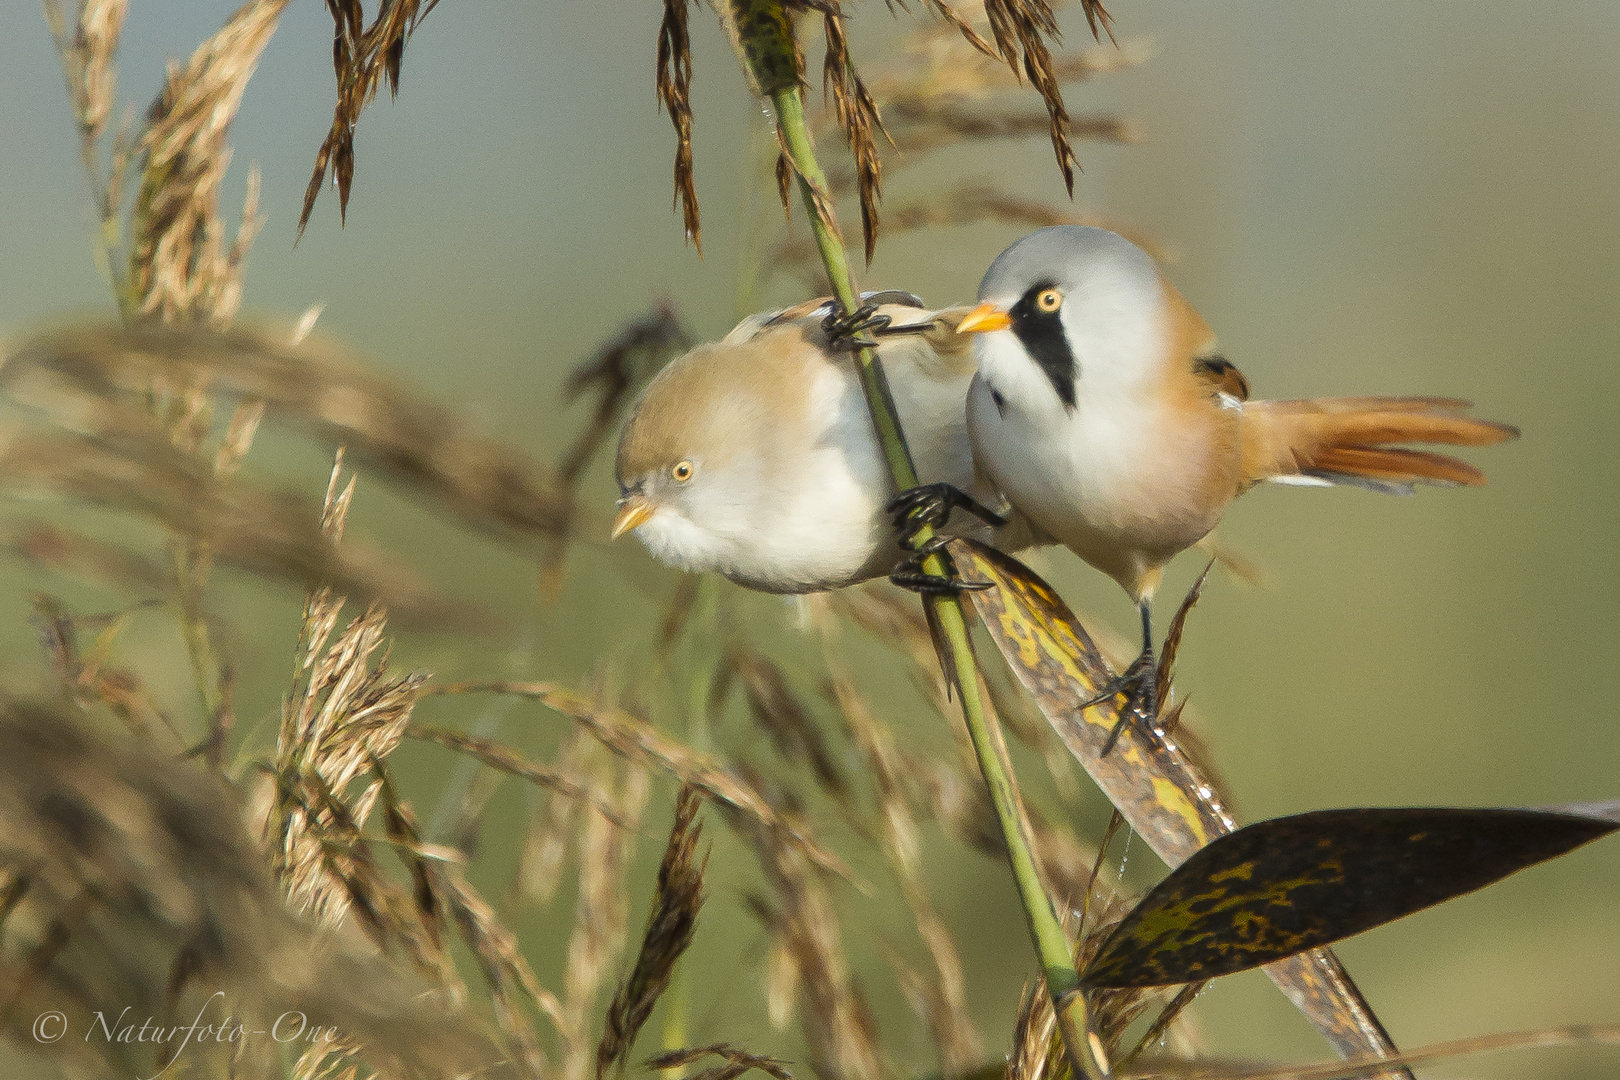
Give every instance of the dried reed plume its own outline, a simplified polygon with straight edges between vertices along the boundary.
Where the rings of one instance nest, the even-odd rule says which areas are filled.
[[[7,349],[0,372],[0,384],[15,393],[52,391],[55,397],[111,398],[129,408],[142,408],[153,385],[180,394],[188,389],[263,403],[270,418],[306,428],[332,446],[347,446],[351,456],[450,510],[474,526],[499,535],[552,538],[566,533],[572,514],[572,499],[557,477],[513,445],[476,434],[464,419],[382,374],[350,350],[300,324],[265,322],[222,329],[84,324],[38,335]],[[67,399],[63,408],[83,407]]]
[[[240,478],[220,478],[206,461],[172,447],[160,434],[113,430],[90,435],[46,431],[15,434],[0,443],[0,489],[85,503],[152,520],[209,553],[209,559],[304,587],[330,581],[361,597],[392,603],[404,618],[414,623],[471,629],[490,627],[490,617],[462,601],[439,594],[391,557],[366,547],[337,551],[321,539],[318,509],[297,493],[269,488]],[[51,541],[50,557],[72,557],[111,578],[112,584],[139,589],[157,573],[165,592],[173,587],[173,576],[150,568],[139,555],[114,542],[77,537],[60,530],[34,539]]]
[[[802,855],[813,866],[840,877],[851,877],[843,861],[818,843],[798,816],[778,810],[752,785],[708,756],[666,737],[644,721],[619,708],[609,706],[575,690],[553,683],[494,682],[433,684],[422,689],[425,696],[490,692],[532,698],[580,725],[614,754],[660,769],[701,790],[714,802],[736,812],[751,827],[760,828]]]
[[[698,855],[701,827],[696,818],[703,802],[700,790],[690,785],[682,785],[676,801],[673,826],[660,864],[647,929],[629,975],[621,981],[609,1007],[596,1059],[596,1079],[603,1080],[612,1069],[622,1072],[637,1036],[672,977],[676,963],[691,944],[703,901],[703,879],[709,854]]]
[[[948,928],[930,900],[921,877],[921,857],[914,795],[910,792],[916,782],[915,760],[902,752],[893,730],[882,724],[852,680],[829,663],[832,674],[830,690],[873,783],[877,802],[876,825],[880,844],[901,887],[901,893],[935,969],[930,977],[917,973],[905,965],[895,953],[892,957],[907,995],[927,1027],[944,1076],[963,1075],[983,1061],[983,1041],[967,1008],[966,981],[959,952]]]
[[[586,1080],[598,1055],[589,1042],[590,1029],[595,1019],[598,995],[625,944],[628,909],[627,877],[635,848],[636,830],[648,796],[650,779],[646,764],[607,757],[595,783],[608,792],[620,816],[629,821],[631,828],[618,828],[599,815],[589,817],[578,835],[579,881],[573,930],[567,949],[562,1016],[558,1026],[563,1046],[563,1059],[558,1073],[566,1080]]]
[[[589,395],[597,399],[591,417],[559,461],[555,484],[566,498],[566,522],[552,541],[542,568],[542,595],[554,599],[561,589],[569,532],[576,506],[577,487],[588,465],[616,430],[617,422],[631,403],[635,392],[671,359],[691,348],[695,341],[671,305],[665,303],[629,323],[570,373],[562,394],[567,404]]]
[[[667,1070],[676,1069],[708,1057],[719,1057],[723,1063],[705,1069],[691,1076],[688,1080],[734,1080],[751,1070],[760,1070],[775,1080],[793,1080],[792,1075],[780,1060],[766,1056],[756,1055],[726,1044],[713,1044],[702,1047],[672,1050],[643,1062],[645,1068],[651,1070]]]
[[[127,311],[174,320],[198,317],[222,326],[229,323],[240,303],[242,263],[260,223],[256,210],[257,180],[251,181],[242,224],[233,243],[227,247],[218,210],[220,185],[232,156],[225,139],[259,56],[277,26],[288,0],[249,0],[215,36],[201,45],[184,68],[171,68],[163,90],[150,109],[138,145],[142,176],[132,219]]]
[[[150,751],[137,740],[97,732],[79,715],[36,702],[0,698],[0,880],[4,881],[6,939],[0,950],[0,978],[8,988],[5,1029],[18,1042],[47,1049],[18,1028],[44,1009],[60,1010],[73,1031],[94,1031],[95,1014],[189,1018],[199,1006],[268,1023],[285,1010],[303,1011],[310,1025],[334,1028],[363,1051],[368,1064],[392,1077],[429,1079],[472,1072],[508,1076],[500,1053],[459,1008],[392,963],[340,937],[318,931],[287,912],[265,867],[265,856],[239,823],[240,809],[223,783],[201,767]],[[145,1047],[67,1038],[47,1048],[80,1076],[152,1075],[154,1062],[134,1059]],[[219,1050],[197,1043],[184,1050],[200,1070],[227,1068]],[[263,1055],[267,1049],[244,1042],[231,1051]]]
[[[127,0],[81,0],[70,30],[63,0],[48,0],[43,9],[62,63],[71,108],[80,138],[81,157],[95,199],[99,229],[94,248],[99,268],[117,283],[109,252],[117,243],[124,178],[133,148],[127,118],[115,135],[105,173],[101,164],[101,144],[116,103],[116,51],[127,12]]]
[[[327,7],[334,23],[333,64],[336,83],[336,102],[331,127],[318,151],[301,210],[297,233],[302,235],[328,173],[338,188],[341,220],[345,218],[355,167],[354,134],[361,113],[374,99],[385,78],[392,95],[397,95],[404,47],[418,25],[436,5],[437,0],[382,0],[370,26],[365,25],[361,0],[328,0]]]
[[[799,15],[813,11],[821,15],[824,41],[823,92],[831,101],[830,111],[852,155],[866,260],[872,261],[880,229],[878,213],[883,171],[876,137],[890,138],[883,117],[884,95],[858,73],[850,54],[844,10],[839,0],[753,0],[716,5],[716,12],[757,93],[764,97],[786,85],[804,86],[803,56],[794,31]],[[1060,36],[1052,0],[981,0],[966,17],[944,0],[925,0],[924,7],[958,35],[966,48],[988,60],[1005,63],[1015,82],[1027,78],[1043,99],[1047,115],[1038,128],[1048,132],[1071,199],[1077,162],[1069,136],[1124,138],[1126,131],[1094,120],[1075,126],[1064,103],[1061,83],[1092,75],[1104,65],[1083,65],[1067,57],[1054,60],[1049,43]],[[676,136],[674,175],[675,201],[681,206],[687,237],[700,246],[700,218],[693,171],[689,0],[665,0],[657,44],[656,77],[658,101],[669,112]],[[767,23],[793,40],[793,71],[772,71],[780,85],[757,85],[751,36],[742,32],[742,24]],[[1112,41],[1111,18],[1099,0],[1080,0],[1094,39],[1106,31]],[[794,168],[784,147],[776,157],[775,176],[784,211],[789,208],[789,189]],[[1004,137],[1027,134],[1034,126],[1021,117],[995,126],[995,134],[966,135],[971,138]],[[837,232],[824,192],[806,178],[806,185],[824,223]],[[771,67],[783,67],[785,59],[765,62]],[[905,147],[898,139],[889,139],[899,150]]]
[[[798,700],[781,668],[763,654],[740,644],[733,644],[723,656],[711,686],[709,706],[711,712],[716,711],[729,692],[733,679],[740,682],[751,715],[757,727],[764,732],[785,760],[807,764],[818,784],[836,799],[848,798],[850,788],[814,718],[804,704]]]
[[[496,1020],[529,1075],[543,1074],[546,1062],[524,1003],[563,1030],[567,1016],[555,996],[541,987],[512,934],[461,871],[459,854],[426,841],[410,807],[399,795],[386,761],[405,734],[427,676],[421,674],[393,675],[388,671],[384,646],[385,613],[374,605],[340,632],[336,629],[346,599],[326,585],[308,595],[300,638],[297,681],[286,705],[271,770],[275,781],[274,806],[269,821],[274,866],[291,900],[327,925],[342,925],[352,916],[380,948],[401,947],[422,971],[459,995],[461,984],[449,955],[448,933],[453,927],[475,959],[490,993]],[[407,865],[413,886],[408,895],[381,871],[365,834],[367,823],[380,805],[389,844]],[[353,479],[343,484],[341,455],[334,467],[322,514],[323,530],[334,545],[341,540],[354,489]],[[613,806],[614,819],[634,824],[634,799]],[[546,774],[518,769],[527,778],[555,779]]]
[[[1142,63],[1152,51],[1137,42],[1052,55],[1045,44],[1053,15],[1045,0],[1003,0],[996,4],[962,3],[944,13],[938,5],[929,5],[947,24],[922,27],[905,35],[899,56],[872,63],[860,86],[894,151],[882,165],[887,177],[924,174],[933,151],[961,143],[979,144],[1046,133],[1052,137],[1072,192],[1073,138],[1128,143],[1140,137],[1134,124],[1110,115],[1071,119],[1058,91],[1061,84],[1086,80]],[[886,211],[881,230],[888,237],[922,228],[990,221],[1027,228],[1070,223],[1100,224],[1118,229],[1119,225],[979,182],[942,188],[931,181],[922,194]],[[798,274],[813,292],[825,289],[816,249],[807,239],[789,234],[765,251],[762,268],[765,273],[788,271]],[[874,219],[868,215],[871,167],[857,147],[851,166],[830,166],[824,200],[858,195],[870,246]],[[1026,62],[1038,89],[1056,94],[1045,115],[1003,105],[997,95],[1019,86]],[[847,94],[815,119],[817,130],[843,129],[851,98]],[[1106,28],[1106,12],[1086,4],[1098,32]],[[776,165],[779,186],[789,178],[780,154]],[[1022,63],[1020,49],[1033,49]]]
[[[875,100],[857,71],[849,54],[842,13],[837,4],[830,2],[822,9],[825,43],[823,78],[824,95],[830,91],[835,115],[855,162],[857,190],[861,214],[865,259],[870,264],[875,252],[878,231],[877,204],[881,196],[881,169],[875,137],[878,132],[887,135]]]
[[[1051,0],[985,0],[984,9],[999,53],[1016,75],[1020,67],[1041,96],[1049,114],[1051,142],[1069,194],[1073,196],[1074,174],[1078,162],[1068,141],[1069,118],[1047,40],[1057,39],[1059,32]],[[1110,16],[1099,0],[1080,0],[1094,39],[1105,30],[1112,36]]]
[[[691,67],[688,15],[691,0],[664,0],[657,50],[657,95],[660,105],[668,111],[677,139],[674,169],[675,196],[682,210],[685,233],[701,253],[701,227],[699,206],[695,189],[692,141],[693,113],[690,99]]]
[[[800,849],[786,843],[781,835],[747,821],[740,833],[749,841],[770,888],[770,894],[750,896],[750,905],[766,930],[771,952],[765,975],[773,1023],[783,1023],[795,1012],[795,1000],[802,996],[802,1008],[797,1009],[813,1070],[832,1080],[876,1080],[882,1073],[875,1021],[850,965],[836,908],[826,885]],[[755,772],[752,784],[768,793],[773,806],[783,810],[792,800],[783,788]]]

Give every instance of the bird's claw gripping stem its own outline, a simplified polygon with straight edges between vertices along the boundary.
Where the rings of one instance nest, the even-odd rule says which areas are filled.
[[[933,323],[928,321],[895,327],[891,315],[877,313],[880,303],[889,303],[915,301],[909,294],[879,293],[866,295],[872,297],[872,302],[865,303],[852,313],[835,303],[832,310],[822,321],[823,332],[828,336],[828,347],[834,351],[854,351],[864,347],[875,347],[878,343],[874,338],[900,335],[925,333]],[[904,297],[906,301],[900,301],[896,297]],[[869,333],[871,337],[859,336]]]
[[[889,580],[897,586],[923,595],[958,596],[964,592],[982,591],[993,587],[993,583],[985,581],[968,581],[952,576],[931,574],[922,568],[925,554],[919,553],[899,564],[891,574]]]
[[[835,351],[854,351],[862,347],[875,346],[875,340],[860,337],[862,333],[871,332],[874,336],[889,330],[892,320],[890,316],[877,314],[877,305],[868,303],[850,313],[836,304],[834,310],[823,319],[822,327],[828,338],[829,348]]]
[[[885,506],[900,537],[900,546],[911,551],[918,551],[916,535],[926,528],[936,530],[943,528],[954,509],[964,509],[989,525],[998,527],[1007,524],[1007,518],[984,506],[960,489],[948,483],[933,483],[912,488],[898,494]]]
[[[922,532],[943,528],[955,508],[965,509],[992,525],[1005,525],[1006,519],[985,507],[953,485],[938,483],[912,488],[897,495],[886,507],[898,534],[897,544],[912,555],[892,572],[889,579],[898,586],[927,595],[958,595],[963,592],[984,590],[993,586],[990,582],[964,581],[956,577],[927,573],[922,564],[930,556],[943,553],[950,538],[936,534],[922,540]]]

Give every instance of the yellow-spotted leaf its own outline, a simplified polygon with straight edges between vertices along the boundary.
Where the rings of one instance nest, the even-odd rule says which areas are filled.
[[[1402,808],[1326,810],[1279,818],[1251,825],[1212,842],[1171,873],[1115,928],[1081,976],[1087,988],[1151,987],[1203,980],[1259,966],[1314,949],[1482,887],[1519,870],[1557,856],[1620,827],[1601,816],[1516,809]]]
[[[966,579],[988,582],[996,587],[966,594],[1003,657],[1066,746],[1137,834],[1171,867],[1178,866],[1206,844],[1237,829],[1237,821],[1224,804],[1214,781],[1203,773],[1173,737],[1146,733],[1134,724],[1127,725],[1109,754],[1102,752],[1119,717],[1117,701],[1106,701],[1083,711],[1078,707],[1106,685],[1111,672],[1079,621],[1052,588],[1025,565],[986,545],[958,538],[948,548],[959,573]],[[1266,974],[1342,1056],[1389,1056],[1395,1046],[1331,949],[1321,949],[1267,965]],[[1384,1077],[1412,1077],[1404,1068],[1392,1068]]]

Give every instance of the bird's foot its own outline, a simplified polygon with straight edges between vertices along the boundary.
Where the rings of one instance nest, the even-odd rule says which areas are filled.
[[[828,347],[834,351],[853,351],[862,347],[875,346],[877,341],[859,336],[869,332],[875,336],[889,330],[892,320],[890,316],[877,314],[877,304],[867,302],[851,313],[836,304],[821,324],[828,338]]]
[[[1135,719],[1143,730],[1151,732],[1158,716],[1158,667],[1152,650],[1144,650],[1126,670],[1113,678],[1094,696],[1079,705],[1081,711],[1123,695],[1125,700],[1119,711],[1119,717],[1105,741],[1100,756],[1106,756],[1114,747],[1123,731],[1125,725]]]
[[[964,509],[988,524],[999,527],[1006,524],[1008,519],[984,506],[960,489],[948,483],[935,483],[912,488],[898,494],[885,506],[900,537],[900,546],[911,551],[919,551],[917,535],[926,528],[937,530],[944,527],[954,509]]]
[[[942,550],[949,538],[937,537],[922,546],[909,558],[896,566],[888,580],[900,587],[923,595],[948,596],[959,596],[964,592],[981,591],[993,587],[993,583],[986,581],[969,581],[956,577],[948,559],[947,564],[951,571],[949,575],[931,574],[924,569],[924,559]]]
[[[877,313],[879,305],[896,304],[921,308],[922,304],[917,298],[907,293],[890,290],[882,292],[862,294],[862,306],[853,312],[848,312],[835,302],[831,311],[823,320],[822,327],[828,338],[828,347],[834,351],[853,351],[862,347],[874,347],[878,344],[875,338],[901,335],[926,333],[934,324],[932,320],[895,326],[891,316]],[[871,337],[860,337],[868,333]]]

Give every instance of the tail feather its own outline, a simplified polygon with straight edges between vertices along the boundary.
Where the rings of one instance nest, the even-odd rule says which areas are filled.
[[[1284,401],[1254,401],[1243,405],[1244,484],[1308,477],[1331,483],[1352,484],[1382,491],[1409,492],[1417,482],[1475,486],[1485,483],[1485,473],[1461,460],[1441,454],[1404,448],[1398,444],[1489,445],[1518,437],[1513,426],[1466,416],[1470,404],[1456,399],[1408,397],[1398,398],[1349,397]]]

